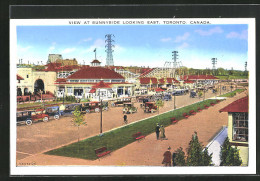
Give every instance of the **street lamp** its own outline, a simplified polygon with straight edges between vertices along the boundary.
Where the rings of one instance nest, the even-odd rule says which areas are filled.
[[[100,106],[101,111],[100,109],[101,116],[100,123],[100,134],[102,134],[102,99],[100,97],[100,87],[99,89],[99,100],[101,105]]]

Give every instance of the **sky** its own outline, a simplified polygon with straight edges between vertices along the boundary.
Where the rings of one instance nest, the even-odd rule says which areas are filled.
[[[23,63],[33,63],[38,64],[38,62],[46,64],[49,54],[62,54],[64,59],[69,59],[76,58],[80,64],[89,64],[95,57],[94,49],[96,48],[97,58],[104,66],[106,63],[105,34],[113,34],[114,46],[113,58],[115,66],[130,66],[163,67],[166,61],[168,62],[172,61],[172,51],[178,51],[178,61],[181,61],[182,65],[191,68],[198,68],[203,69],[208,68],[212,68],[212,58],[217,58],[216,68],[220,68],[239,70],[243,70],[248,56],[248,25],[228,24],[226,25],[115,25],[107,26],[109,25],[69,26],[17,26],[17,64],[19,59],[23,59]]]

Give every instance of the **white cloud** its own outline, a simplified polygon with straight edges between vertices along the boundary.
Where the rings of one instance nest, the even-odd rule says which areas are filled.
[[[67,48],[61,51],[62,54],[67,54],[75,51],[77,49],[75,48]]]
[[[189,46],[189,44],[185,42],[183,42],[179,47],[178,45],[178,49],[183,49]]]
[[[48,51],[50,51],[50,52],[54,50],[55,48],[56,42],[54,42],[53,41],[52,46],[49,47]]]
[[[28,50],[32,48],[32,46],[29,46],[23,47],[19,45],[17,47],[18,52],[19,52],[23,53],[28,51]]]
[[[234,38],[243,39],[247,40],[248,36],[248,31],[247,30],[243,30],[241,33],[235,32],[231,32],[226,35],[226,38]]]
[[[86,51],[87,52],[93,52],[96,47],[98,49],[102,48],[102,50],[105,46],[105,40],[101,39],[97,39],[94,43],[94,44],[89,47]]]
[[[187,40],[190,35],[191,34],[187,32],[185,33],[181,36],[177,36],[174,42],[178,42],[176,43]]]
[[[202,36],[209,36],[216,33],[223,33],[223,30],[219,27],[215,27],[213,28],[212,28],[206,31],[204,30],[202,30],[200,29],[194,31]]]
[[[92,41],[91,40],[93,39],[90,37],[85,39],[81,40],[84,42]]]
[[[118,44],[116,44],[114,48],[114,50],[116,53],[120,53],[125,51],[125,48],[124,48]]]
[[[168,42],[172,40],[172,38],[168,37],[169,38],[163,38],[159,40],[162,42]]]

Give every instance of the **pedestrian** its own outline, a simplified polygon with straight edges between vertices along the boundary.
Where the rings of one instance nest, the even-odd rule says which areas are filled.
[[[162,164],[164,164],[164,166],[171,166],[171,151],[170,153],[171,147],[169,146],[167,150],[168,151],[165,151],[163,155],[164,157],[163,162],[162,160]]]
[[[160,129],[160,125],[157,123],[155,130],[156,134],[157,140],[159,139]]]
[[[162,139],[166,139],[165,133],[165,129],[163,125],[161,125],[160,128],[160,137],[161,141]]]
[[[176,161],[175,161],[177,153],[176,155],[176,152],[173,152],[172,157],[172,166],[176,166]]]
[[[128,115],[124,114],[123,119],[124,119],[124,123],[127,124],[127,116]]]

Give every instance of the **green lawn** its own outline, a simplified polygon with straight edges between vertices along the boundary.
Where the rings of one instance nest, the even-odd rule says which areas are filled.
[[[219,97],[232,97],[236,95],[236,93],[240,93],[244,91],[244,89],[236,89],[236,90],[222,95]]]
[[[199,106],[202,110],[204,107],[204,105],[210,105],[210,103],[216,103],[216,100],[204,100],[206,101],[199,102],[179,109],[175,110],[150,118],[145,119],[141,121],[131,124],[121,128],[104,133],[103,136],[96,136],[88,138],[79,142],[73,143],[69,145],[56,149],[46,152],[45,154],[79,158],[93,160],[97,159],[94,150],[101,147],[106,146],[109,150],[113,151],[125,146],[135,141],[132,136],[134,134],[141,131],[143,135],[148,135],[155,132],[156,123],[159,123],[161,125],[167,126],[171,124],[170,118],[174,117],[179,120],[183,119],[182,115],[184,112],[189,113],[190,110],[197,110]]]

